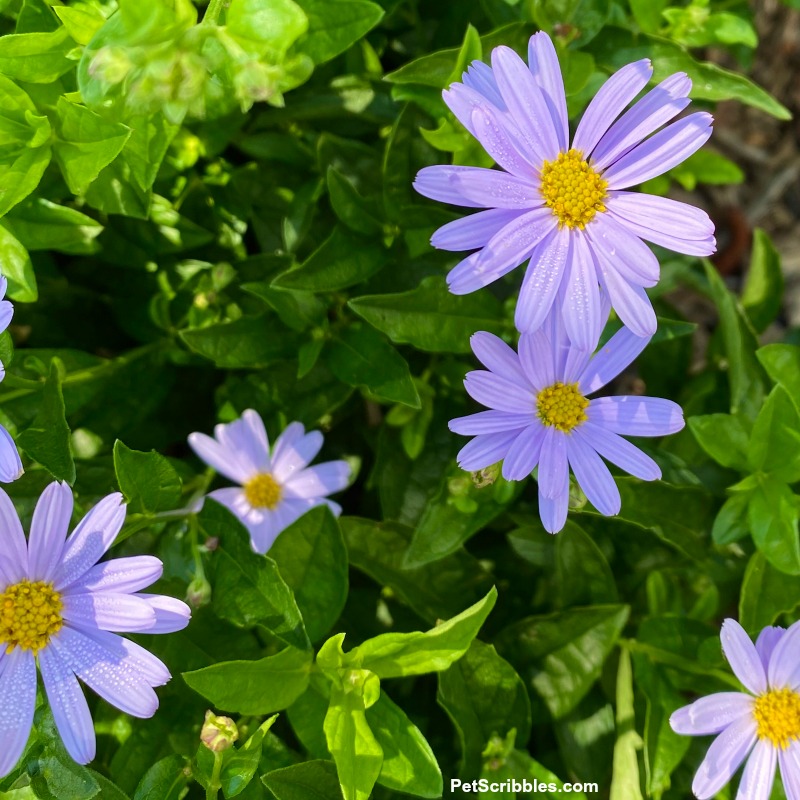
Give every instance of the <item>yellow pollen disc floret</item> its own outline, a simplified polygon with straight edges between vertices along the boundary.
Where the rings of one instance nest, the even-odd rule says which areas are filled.
[[[585,410],[590,402],[580,393],[577,383],[567,384],[558,382],[538,392],[537,398],[537,413],[542,423],[547,426],[552,426],[564,432],[568,432],[588,419]]]
[[[542,169],[540,189],[546,205],[552,209],[554,214],[559,220],[559,226],[583,229],[596,213],[607,211],[603,203],[606,196],[607,183],[583,158],[582,151],[571,149],[566,152],[561,152],[554,161],[545,161]]]
[[[51,583],[23,581],[9,586],[0,596],[0,642],[5,645],[7,653],[11,653],[16,647],[37,652],[47,644],[51,636],[59,631],[63,624],[61,612],[63,606],[59,593],[55,591]]]
[[[255,508],[266,508],[271,510],[275,508],[281,500],[282,494],[282,490],[281,486],[270,473],[261,473],[247,481],[244,485],[244,490],[245,496],[250,505]]]
[[[792,740],[800,739],[800,694],[787,688],[767,692],[756,699],[753,708],[753,712],[757,725],[757,733],[760,738],[769,740],[774,746],[785,749]]]

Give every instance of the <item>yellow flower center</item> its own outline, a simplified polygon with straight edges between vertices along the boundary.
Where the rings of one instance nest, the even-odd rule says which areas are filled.
[[[787,688],[776,690],[771,690],[760,696],[755,700],[753,712],[757,725],[757,733],[760,738],[769,740],[773,745],[785,750],[791,740],[800,739],[800,694]]]
[[[567,384],[558,382],[538,392],[537,398],[537,414],[544,425],[555,427],[564,432],[569,432],[574,428],[588,419],[585,410],[590,402],[580,393],[577,383]]]
[[[540,190],[546,205],[552,209],[554,214],[559,220],[559,225],[583,229],[594,216],[596,212],[606,211],[603,201],[606,196],[607,182],[583,158],[582,151],[571,149],[566,152],[561,152],[554,161],[545,161],[542,169]]]
[[[252,478],[245,483],[244,488],[245,496],[250,505],[255,508],[266,508],[271,510],[275,508],[281,500],[282,494],[282,490],[281,486],[270,473],[261,473]]]
[[[63,624],[61,612],[63,606],[59,593],[54,590],[51,583],[23,581],[9,586],[0,596],[0,643],[6,644],[6,652],[10,653],[17,647],[37,652],[46,646],[51,636],[59,631]]]

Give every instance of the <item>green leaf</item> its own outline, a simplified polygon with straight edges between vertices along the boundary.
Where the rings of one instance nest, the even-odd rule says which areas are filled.
[[[330,701],[331,683],[330,679],[319,670],[315,670],[312,674],[308,689],[287,709],[287,717],[296,736],[310,756],[316,758],[330,758],[323,728],[324,721]]]
[[[367,722],[383,753],[383,761],[377,782],[387,788],[424,798],[441,798],[443,789],[442,775],[435,756],[424,736],[405,713],[382,691],[378,701],[366,710]]]
[[[698,183],[713,185],[741,184],[744,179],[744,173],[734,162],[719,154],[703,148],[692,155],[676,167],[669,171],[669,175],[680,183],[682,187],[688,191],[693,191]]]
[[[478,292],[461,296],[451,294],[442,278],[432,276],[424,279],[417,289],[397,294],[374,295],[358,297],[348,303],[349,307],[373,326],[387,335],[395,343],[412,345],[420,350],[432,352],[463,353],[469,352],[469,336],[482,329],[499,334],[503,329],[501,304],[490,294]]]
[[[348,559],[347,552],[337,520],[326,505],[321,505],[310,510],[283,532],[277,539],[270,550],[270,556],[276,563],[283,578],[294,593],[297,605],[303,616],[309,639],[314,642],[322,638],[337,621],[344,607],[348,593]]]
[[[63,24],[72,39],[79,45],[88,45],[96,32],[102,27],[106,20],[103,14],[96,8],[88,3],[81,3],[75,6],[53,6],[52,10]]]
[[[797,498],[788,486],[784,483],[765,477],[759,482],[750,499],[748,519],[753,539],[758,548],[772,565],[782,572],[792,575],[800,575],[800,542],[798,538],[798,507]]]
[[[92,218],[72,208],[60,205],[41,198],[33,198],[22,202],[10,211],[1,223],[30,251],[41,250],[54,250],[71,254],[87,254],[95,252],[98,248],[95,238],[103,231],[103,226]]]
[[[162,759],[149,768],[140,781],[132,800],[180,800],[184,796],[189,777],[186,768],[186,761],[181,755],[171,755]]]
[[[238,520],[224,507],[207,498],[197,520],[205,536],[218,538],[219,543],[213,558],[212,595],[214,611],[221,617],[240,627],[262,625],[287,644],[306,651],[310,646],[301,615],[291,590],[284,582],[275,563],[270,557],[253,553],[247,532]]]
[[[436,562],[419,568],[406,569],[404,563],[412,532],[407,526],[391,522],[381,523],[372,520],[346,516],[340,521],[348,548],[351,563],[369,575],[381,585],[386,585],[423,618],[429,622],[455,615],[465,604],[475,602],[492,584],[491,578],[478,562],[462,550]]]
[[[555,542],[556,571],[562,608],[587,603],[594,604],[613,603],[618,601],[617,589],[611,569],[602,551],[591,537],[576,523],[568,520]]]
[[[277,800],[341,800],[342,796],[335,766],[329,761],[318,760],[305,762],[269,772],[261,777],[263,782]]]
[[[109,122],[83,106],[72,103],[61,97],[57,104],[58,123],[56,127],[57,138],[53,146],[53,154],[71,191],[77,195],[82,195],[103,169],[113,161],[122,150],[131,133],[128,127],[119,123]]]
[[[308,31],[306,37],[299,42],[298,49],[307,55],[317,64],[321,64],[333,58],[346,50],[374,27],[383,17],[384,11],[380,6],[367,0],[297,0],[308,17]]]
[[[373,215],[374,207],[363,197],[359,193],[350,180],[330,165],[326,173],[329,199],[335,213],[342,223],[355,232],[368,236],[373,236],[382,232],[382,223]]]
[[[728,414],[712,414],[688,418],[688,425],[698,443],[709,456],[722,466],[741,471],[747,470],[747,454],[750,435],[744,423],[739,417]]]
[[[381,243],[368,240],[337,225],[328,239],[302,264],[297,268],[281,274],[272,283],[276,287],[317,292],[328,292],[341,290],[362,282],[382,269],[390,262],[391,255]]]
[[[630,7],[636,21],[645,33],[656,33],[663,24],[662,10],[668,5],[669,0],[629,0]]]
[[[10,163],[0,165],[0,184],[7,189],[0,196],[0,216],[4,216],[11,209],[27,197],[38,185],[45,170],[50,162],[51,150],[46,139],[45,143],[25,150]],[[43,124],[38,129],[44,137],[49,137],[49,124],[45,118],[35,118],[43,120]],[[33,134],[38,137],[38,132]]]
[[[750,264],[742,293],[742,304],[755,329],[761,334],[777,316],[781,307],[784,286],[780,255],[766,232],[758,228],[754,232],[753,247]]]
[[[462,75],[474,60],[480,60],[482,57],[483,50],[480,38],[477,29],[468,23],[462,44],[457,56],[455,64],[446,84],[450,84],[454,81],[460,81]]]
[[[616,722],[617,738],[614,749],[610,800],[642,800],[637,752],[642,746],[642,741],[636,730],[635,722],[633,678],[630,653],[622,648],[617,673],[616,698]]]
[[[530,701],[524,683],[510,664],[498,655],[493,646],[475,639],[465,655],[446,670],[439,673],[437,701],[447,713],[456,728],[461,746],[461,777],[467,779],[476,778],[483,751],[493,735],[505,738],[513,729],[516,733],[516,745],[524,749],[530,736],[531,722]]]
[[[734,99],[763,111],[779,119],[786,120],[791,118],[790,111],[763,89],[739,73],[730,71],[709,62],[698,62],[682,47],[651,36],[654,42],[652,56],[654,70],[653,79],[659,81],[676,72],[685,72],[692,81],[691,95],[694,99],[718,101]]]
[[[180,336],[184,343],[193,351],[215,362],[218,367],[229,369],[236,369],[245,367],[254,368],[267,365],[275,361],[293,356],[296,351],[295,340],[273,314],[241,317],[235,321],[215,324],[204,327],[181,331]]]
[[[772,566],[761,552],[755,552],[750,559],[742,583],[739,604],[739,622],[749,633],[756,634],[766,627],[774,624],[783,613],[792,613],[800,602],[800,576],[788,575]]]
[[[766,473],[783,482],[792,483],[800,479],[800,415],[792,399],[786,390],[778,384],[772,391],[767,398],[755,421],[748,449],[748,461],[751,470]]]
[[[51,83],[75,67],[75,62],[67,57],[75,45],[64,26],[54,31],[17,34],[8,34],[0,37],[0,73],[11,79],[33,83]]]
[[[410,374],[407,362],[375,329],[359,322],[342,330],[340,334],[333,338],[324,354],[324,360],[338,379],[351,386],[364,388],[371,395],[380,400],[401,403],[412,408],[421,408],[421,402]]]
[[[735,414],[741,412],[747,416],[755,416],[762,403],[764,394],[762,371],[754,355],[757,344],[756,338],[743,311],[712,264],[706,260],[704,264],[711,291],[712,298],[716,304],[720,315],[720,328],[727,356],[731,399],[731,413]]]
[[[727,499],[719,511],[714,521],[712,532],[712,538],[715,544],[722,546],[744,538],[750,534],[748,518],[748,513],[750,498],[750,493],[744,492],[737,492]]]
[[[152,514],[165,510],[175,508],[181,497],[181,480],[174,468],[166,458],[155,451],[146,453],[130,449],[117,439],[113,449],[114,465],[118,483],[128,503],[129,512]]]
[[[755,352],[758,360],[764,368],[771,379],[783,387],[792,398],[800,398],[800,347],[787,344],[771,344],[760,348]]]
[[[444,670],[466,652],[494,605],[498,593],[494,587],[483,599],[461,613],[426,632],[398,633],[386,633],[368,640],[352,650],[346,656],[347,662],[369,670],[382,679],[415,675]]]
[[[378,682],[374,675],[364,670],[352,670],[346,688],[333,684],[331,692],[330,704],[324,722],[324,728],[327,744],[335,762],[343,796],[347,800],[368,800],[381,771],[383,759],[383,752],[366,719],[366,709],[377,701],[380,691]]]
[[[570,712],[588,692],[599,676],[604,662],[615,645],[629,616],[629,607],[624,604],[575,608],[549,615],[528,617],[513,624],[503,631],[497,641],[498,649],[521,673],[528,683],[542,698],[553,716],[559,718]]]
[[[220,774],[220,783],[223,794],[226,799],[238,796],[248,787],[258,768],[262,753],[264,738],[277,718],[276,714],[261,724],[242,746],[225,751],[223,764]]]
[[[65,408],[58,365],[54,359],[50,364],[49,372],[43,388],[39,408],[30,426],[21,432],[17,438],[17,444],[28,456],[42,465],[58,480],[63,480],[71,485],[75,482],[76,474],[74,461],[70,448],[70,430],[65,417]]]
[[[8,298],[20,302],[35,302],[38,298],[38,289],[36,279],[28,251],[3,223],[0,227],[0,262],[2,266],[2,273],[8,280]]]
[[[182,677],[189,686],[211,702],[217,708],[227,712],[258,716],[282,710],[291,705],[308,687],[312,655],[309,651],[289,647],[272,656],[253,661],[240,660],[220,662],[198,670],[183,673]]]
[[[308,19],[298,4],[289,0],[232,0],[227,10],[225,19],[227,32],[238,40],[248,51],[262,55],[268,55],[270,60],[280,61],[294,42],[308,30]]]

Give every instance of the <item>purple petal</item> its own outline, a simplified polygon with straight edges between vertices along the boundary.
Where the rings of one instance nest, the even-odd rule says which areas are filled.
[[[567,440],[569,463],[577,481],[589,500],[602,515],[611,516],[618,514],[621,507],[621,500],[618,488],[608,468],[597,453],[586,440],[582,427],[573,429]]]
[[[184,629],[188,624],[191,618],[191,611],[187,604],[175,598],[164,595],[138,593],[135,597],[144,601],[152,610],[155,614],[155,623],[145,631],[152,634],[173,633]]]
[[[251,541],[254,551],[263,554],[269,551],[277,537],[311,508],[319,503],[318,499],[288,499],[280,503],[274,510],[264,510],[259,519],[255,519],[253,514],[247,524],[251,537]]]
[[[525,180],[498,170],[467,166],[436,165],[424,168],[418,172],[413,185],[420,194],[431,199],[459,206],[485,208],[527,209],[541,205],[543,200],[534,179]]]
[[[127,657],[120,649],[106,647],[107,637],[93,632],[76,630],[65,625],[50,641],[50,646],[54,648],[62,661],[85,683],[94,691],[119,710],[137,717],[144,718],[152,716],[158,707],[158,698],[150,685],[143,679],[135,662]]]
[[[519,210],[499,209],[490,209],[477,212],[448,223],[438,229],[431,238],[431,245],[436,248],[451,251],[471,250],[485,246],[493,236],[508,224],[525,212]]]
[[[555,229],[555,220],[549,208],[540,207],[518,217],[498,232],[480,252],[474,266],[474,273],[480,280],[481,285],[485,286],[501,277],[519,265],[534,253],[537,244],[542,241]]]
[[[749,695],[737,692],[724,692],[710,695],[699,699],[694,702],[675,711],[669,719],[672,730],[679,734],[686,735],[701,736],[717,734],[739,719],[752,714],[754,699]]]
[[[84,517],[66,541],[54,586],[59,592],[79,578],[105,554],[121,529],[125,519],[126,507],[123,503],[123,496],[119,493],[113,493],[100,500]]]
[[[0,332],[5,331],[13,318],[14,309],[12,304],[8,301],[2,300],[0,303]]]
[[[235,515],[241,520],[252,508],[246,498],[244,491],[239,487],[227,487],[210,492],[207,496],[226,507]]]
[[[550,233],[538,244],[533,252],[523,280],[515,310],[515,326],[523,333],[532,332],[540,327],[553,306],[564,277],[566,265],[570,259],[571,244],[572,240],[568,229],[558,229],[551,214],[550,224],[551,228]]]
[[[517,414],[500,411],[488,410],[451,420],[448,424],[449,429],[456,434],[471,436],[485,434],[500,433],[512,430],[518,430],[530,424],[533,418],[532,413],[526,414]]]
[[[712,236],[702,240],[687,240],[663,229],[653,229],[645,227],[615,211],[613,207],[608,207],[607,217],[613,219],[634,235],[645,240],[680,253],[702,257],[714,253],[716,249],[716,239]]]
[[[509,47],[499,46],[492,51],[492,65],[498,87],[509,111],[525,139],[530,153],[538,164],[556,158],[560,148],[557,134],[547,104],[540,88],[524,61]]]
[[[767,691],[768,686],[766,672],[751,639],[737,621],[729,618],[723,621],[720,637],[723,651],[735,675],[748,691],[755,695],[760,695]]]
[[[688,93],[691,88],[691,81],[683,72],[670,76],[649,92],[612,125],[592,153],[592,166],[598,170],[604,170],[644,139],[678,114],[689,104]]]
[[[591,351],[596,348],[601,329],[601,305],[596,267],[586,238],[579,233],[573,233],[573,258],[565,276],[566,293],[562,309],[565,328],[570,340],[577,349]]]
[[[134,642],[114,634],[99,631],[92,634],[96,640],[104,642],[106,649],[119,649],[123,651],[125,660],[136,668],[141,676],[152,687],[165,685],[171,678],[169,670],[159,659],[144,648]]]
[[[502,475],[507,480],[521,480],[530,475],[538,463],[545,434],[545,429],[541,424],[535,423],[522,430],[510,446],[503,462]]]
[[[291,445],[282,447],[280,451],[275,454],[272,460],[272,471],[275,478],[278,482],[283,483],[289,480],[303,470],[318,454],[323,444],[324,440],[322,433],[318,431],[311,431],[295,441]]]
[[[24,471],[18,451],[13,439],[6,429],[0,424],[0,483],[10,483],[21,477]]]
[[[476,109],[487,105],[487,99],[482,93],[471,86],[466,81],[462,83],[454,83],[446,90],[442,92],[443,100],[463,126],[475,137],[475,131],[472,124],[472,113]]]
[[[234,454],[213,438],[203,433],[195,432],[189,435],[188,443],[197,456],[217,472],[232,481],[243,484],[255,473]]]
[[[618,434],[632,436],[662,436],[677,432],[683,428],[685,424],[680,406],[669,400],[657,398],[630,396],[616,396],[596,398],[591,400],[586,412],[589,420],[606,429]]]
[[[769,661],[774,650],[778,643],[786,632],[784,628],[775,626],[766,626],[760,633],[756,641],[756,649],[768,674]]]
[[[342,490],[346,488],[351,478],[351,469],[348,462],[341,460],[322,463],[302,470],[288,479],[283,488],[286,498],[316,499]]]
[[[635,477],[648,481],[656,480],[661,478],[661,471],[655,461],[629,442],[611,431],[587,421],[580,429],[588,444],[593,448],[604,458]]]
[[[699,149],[708,139],[712,132],[713,117],[705,112],[696,112],[669,125],[628,152],[602,174],[611,190],[623,189],[661,175],[679,164]]]
[[[777,763],[777,750],[769,740],[760,740],[756,744],[748,760],[739,785],[737,796],[738,800],[769,800],[774,780]]]
[[[551,116],[559,150],[566,151],[568,147],[568,131],[567,108],[565,93],[561,71],[555,48],[549,36],[542,31],[533,35],[529,40],[528,53],[529,68],[536,82],[540,88]]]
[[[108,592],[92,592],[94,593],[63,594],[63,618],[74,627],[121,632],[148,631],[154,624],[157,617],[151,607],[138,597],[120,593]]]
[[[598,390],[607,384],[623,371],[640,354],[650,341],[650,337],[638,337],[626,328],[622,328],[594,355],[579,379],[579,385],[583,394],[589,394]]]
[[[609,78],[599,90],[588,106],[578,126],[572,146],[588,157],[613,122],[648,82],[652,74],[652,66],[647,58],[623,67]]]
[[[756,724],[752,716],[747,715],[730,724],[712,743],[694,778],[692,789],[698,800],[709,800],[727,784],[753,747],[757,739]]]
[[[541,329],[531,334],[522,333],[520,337],[518,346],[520,362],[531,384],[537,392],[556,383],[558,379],[553,358],[553,347],[549,339],[543,331]]]
[[[790,741],[786,749],[782,749],[778,751],[778,759],[784,791],[788,800],[800,800],[800,742],[796,741]]]
[[[479,403],[493,409],[515,413],[530,413],[535,407],[535,398],[532,390],[491,372],[479,370],[467,373],[464,382],[465,389],[470,396]]]
[[[476,60],[471,63],[467,70],[462,76],[463,84],[477,92],[491,102],[493,105],[502,110],[507,110],[503,99],[500,93],[492,68],[487,64],[481,61]]]
[[[129,593],[138,591],[149,586],[161,577],[163,570],[163,564],[159,559],[153,556],[146,555],[118,558],[97,564],[89,569],[79,580],[72,584],[69,591],[73,593],[79,593],[99,591],[111,591],[117,593]]]
[[[772,652],[767,670],[770,687],[776,689],[787,687],[794,689],[800,688],[800,660],[796,657],[800,646],[800,622],[794,622],[776,644]]]
[[[490,371],[513,382],[528,387],[529,382],[520,364],[517,353],[507,344],[503,340],[490,332],[480,331],[472,335],[470,339],[470,346],[478,360]]]
[[[501,433],[478,435],[462,448],[457,455],[457,461],[460,468],[466,471],[474,471],[483,469],[504,459],[512,442],[517,438],[519,431],[513,430]]]
[[[31,730],[35,706],[37,681],[35,659],[32,651],[16,648],[10,653],[3,653],[0,663],[0,776],[6,776],[17,763],[25,748]]]
[[[546,428],[541,450],[537,479],[540,494],[549,499],[553,499],[558,497],[568,490],[569,478],[566,435],[551,425]]]
[[[656,315],[646,291],[640,286],[628,282],[617,270],[614,263],[607,260],[604,256],[600,256],[596,261],[598,267],[600,281],[607,292],[613,306],[623,324],[631,330],[635,335],[643,337],[651,337],[655,334],[657,327],[657,320]]]
[[[56,726],[67,751],[77,763],[86,764],[94,759],[96,751],[96,741],[92,717],[82,690],[73,672],[59,656],[56,649],[46,646],[38,655],[39,664],[44,686]]]
[[[0,275],[0,299],[4,298],[7,290],[7,284],[8,286],[7,280],[5,276]]]
[[[529,155],[526,143],[507,115],[491,106],[485,104],[472,111],[472,126],[475,136],[486,151],[503,170],[525,180],[536,172],[540,162],[536,161],[535,155]]]
[[[0,488],[0,553],[2,557],[2,572],[8,582],[17,582],[28,576],[28,562],[27,543],[16,510],[7,494]]]
[[[270,471],[271,466],[267,438],[261,419],[256,412],[249,409],[243,413],[242,417],[229,423],[216,425],[214,431],[217,440],[226,452],[227,458],[236,462],[239,466],[239,471],[249,477],[257,473]]]
[[[613,263],[618,272],[630,282],[645,287],[651,287],[657,285],[660,275],[660,265],[655,255],[645,243],[610,214],[598,214],[584,230],[593,251],[601,255]]]
[[[73,498],[71,488],[64,482],[53,482],[47,486],[41,495],[35,507],[31,524],[28,561],[29,576],[32,580],[51,581],[61,560],[62,552],[69,528],[73,507]]]
[[[655,229],[666,228],[682,239],[695,240],[705,240],[714,235],[714,225],[706,212],[691,205],[663,197],[637,192],[611,192],[608,201],[609,207],[613,207],[616,213],[646,228]]]
[[[538,497],[540,518],[546,531],[552,534],[557,533],[563,528],[568,514],[569,492],[567,488],[554,498],[548,498],[543,496],[540,483]]]

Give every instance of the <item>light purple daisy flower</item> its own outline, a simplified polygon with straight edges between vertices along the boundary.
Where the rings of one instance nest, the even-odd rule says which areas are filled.
[[[19,454],[12,438],[4,426],[0,425],[0,482],[9,483],[19,478],[24,472]],[[11,302],[4,299],[7,288],[7,280],[4,276],[0,276],[0,333],[4,332],[8,327],[12,319],[14,310]],[[4,365],[0,361],[0,381],[4,380],[5,374]]]
[[[711,799],[727,784],[743,762],[747,760],[736,796],[737,800],[769,800],[777,765],[779,767],[787,800],[800,800],[800,621],[787,630],[777,627],[767,627],[761,631],[755,645],[738,622],[726,618],[721,631],[722,649],[734,673],[747,692],[723,692],[704,697],[674,712],[670,719],[670,725],[676,733],[695,736],[716,735],[693,781],[692,790],[699,800]]]
[[[440,165],[421,169],[414,184],[417,191],[433,200],[484,210],[443,226],[431,237],[434,247],[453,251],[476,250],[447,275],[451,292],[463,295],[488,285],[529,259],[516,310],[515,323],[520,332],[534,332],[544,321],[563,282],[568,288],[562,303],[569,338],[583,350],[594,346],[591,336],[600,313],[599,288],[606,290],[620,319],[639,336],[653,335],[657,320],[644,288],[654,286],[660,277],[658,260],[642,239],[682,253],[704,257],[715,251],[714,227],[706,212],[674,200],[625,190],[670,170],[697,150],[710,137],[712,117],[706,113],[693,113],[655,132],[689,105],[690,79],[683,73],[673,74],[625,111],[651,78],[652,68],[647,59],[624,66],[603,85],[585,111],[570,146],[564,86],[554,46],[547,34],[537,33],[529,42],[529,66],[507,46],[492,50],[491,67],[477,60],[443,95],[450,109],[495,160],[500,169]]]
[[[678,431],[685,425],[680,407],[667,399],[633,396],[610,396],[591,399],[586,396],[602,388],[628,366],[648,343],[650,337],[639,337],[623,327],[596,354],[576,348],[568,339],[561,314],[553,312],[535,333],[520,335],[518,353],[493,334],[481,331],[471,337],[472,350],[487,369],[467,373],[464,386],[472,398],[491,409],[450,421],[449,426],[452,432],[475,437],[457,454],[460,467],[469,471],[481,470],[502,460],[502,476],[508,480],[522,480],[538,466],[539,513],[544,527],[553,534],[563,529],[568,511],[570,467],[590,502],[604,515],[617,515],[621,506],[620,492],[601,456],[641,480],[655,480],[661,477],[660,469],[652,459],[621,436],[660,436]],[[606,302],[600,320],[599,329],[609,313]],[[598,342],[600,329],[594,331],[594,342]]]
[[[338,504],[328,499],[327,495],[340,491],[349,484],[351,469],[346,461],[331,461],[308,467],[323,445],[323,435],[318,431],[305,432],[304,426],[298,422],[291,423],[276,440],[271,452],[264,424],[257,412],[248,408],[237,421],[216,425],[214,439],[202,433],[191,433],[188,439],[190,446],[203,461],[239,486],[212,491],[208,496],[228,507],[249,530],[253,549],[262,555],[269,550],[279,534],[311,508],[324,503],[338,516],[342,509]]]
[[[44,490],[35,508],[27,543],[16,511],[7,494],[0,489],[0,525],[5,541],[0,556],[0,732],[0,775],[8,775],[22,754],[32,726],[37,690],[37,661],[57,729],[70,756],[82,765],[95,757],[95,736],[92,718],[78,678],[115,707],[128,714],[143,718],[154,715],[159,700],[152,688],[166,683],[171,675],[162,662],[140,646],[116,634],[123,632],[169,633],[186,627],[190,616],[189,608],[178,599],[139,592],[161,577],[162,563],[153,556],[126,557],[97,563],[111,545],[124,523],[126,509],[118,492],[100,500],[67,537],[73,506],[72,490],[64,483],[54,482]]]

